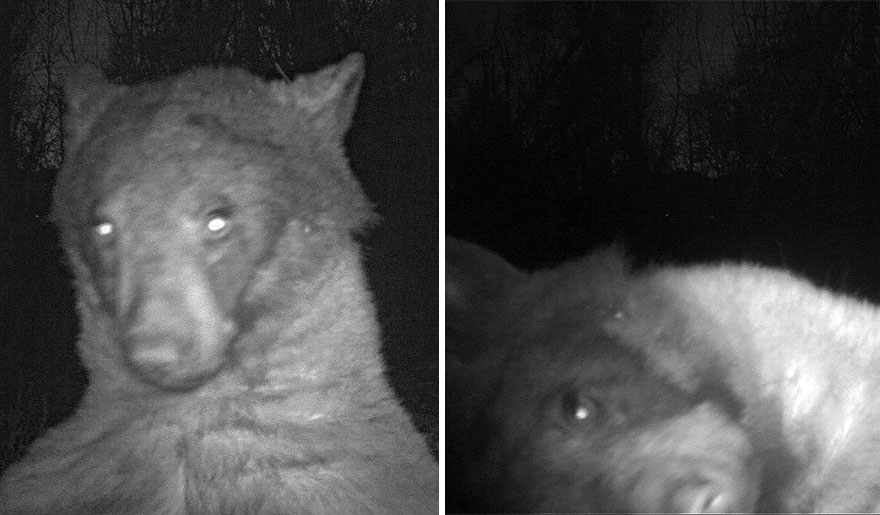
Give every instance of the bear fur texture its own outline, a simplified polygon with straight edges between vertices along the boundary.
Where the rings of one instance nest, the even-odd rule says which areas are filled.
[[[880,441],[880,310],[871,304],[822,290],[787,272],[751,265],[730,264],[652,268],[634,273],[618,248],[606,249],[550,270],[524,273],[482,247],[447,238],[447,497],[455,510],[472,511],[676,511],[876,512],[880,507],[880,466],[875,458]],[[575,391],[577,396],[562,397],[561,418],[557,391]],[[607,370],[624,370],[625,381],[609,374]]]
[[[130,514],[437,513],[438,501],[437,464],[385,380],[376,315],[360,262],[360,250],[352,235],[371,222],[371,207],[349,169],[343,146],[363,76],[363,57],[354,53],[339,63],[289,81],[265,82],[239,69],[201,68],[161,81],[129,87],[110,84],[96,69],[85,67],[72,74],[66,89],[65,162],[56,184],[53,215],[75,274],[81,328],[78,350],[90,376],[87,391],[75,415],[37,440],[22,460],[8,469],[0,484],[0,513]]]

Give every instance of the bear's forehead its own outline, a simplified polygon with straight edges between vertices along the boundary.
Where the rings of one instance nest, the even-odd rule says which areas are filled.
[[[176,184],[202,182],[209,184],[222,174],[224,181],[246,184],[255,180],[276,178],[265,177],[268,171],[257,175],[239,174],[234,170],[248,165],[261,166],[267,170],[278,169],[277,163],[297,160],[297,155],[319,161],[299,139],[291,139],[284,147],[270,140],[271,129],[264,120],[258,120],[229,103],[224,114],[211,109],[211,99],[203,96],[200,100],[172,93],[169,89],[173,84],[160,88],[161,84],[135,89],[108,108],[95,125],[80,152],[82,168],[78,173],[100,177],[101,187],[113,189],[114,183],[135,180],[146,187],[153,183],[172,182]]]
[[[158,140],[158,145],[192,144],[194,139],[214,140],[228,147],[236,144],[251,147],[269,147],[265,150],[281,152],[298,148],[305,150],[314,144],[308,121],[295,110],[281,110],[276,97],[270,94],[266,83],[237,69],[211,68],[195,70],[161,81],[142,84],[131,88],[110,104],[91,131],[91,141],[106,139],[116,140],[116,146],[137,144],[146,140]]]
[[[278,170],[278,165],[282,160],[280,151],[254,142],[247,146],[232,145],[227,141],[218,141],[191,126],[166,126],[159,124],[142,133],[118,133],[107,138],[102,145],[102,151],[96,152],[84,163],[82,172],[95,178],[88,183],[95,189],[94,194],[102,195],[111,194],[123,185],[149,192],[155,193],[171,185],[180,189],[196,188],[217,189],[244,187],[277,181],[283,170]]]
[[[201,201],[229,193],[235,203],[255,204],[268,202],[287,206],[290,215],[348,228],[362,227],[371,217],[370,205],[349,171],[340,141],[330,141],[313,126],[315,122],[296,106],[281,107],[266,83],[241,71],[222,69],[200,69],[157,82],[135,85],[119,95],[97,117],[80,144],[69,149],[59,181],[69,186],[57,197],[53,211],[63,224],[67,219],[84,224],[93,210],[105,202],[126,203],[126,198],[157,198],[157,206],[183,202],[182,192],[193,190]]]
[[[145,83],[133,87],[119,99],[122,104],[167,107],[182,107],[186,110],[231,114],[235,117],[244,117],[249,116],[257,120],[265,121],[264,114],[275,114],[278,107],[275,97],[271,95],[266,84],[261,80],[237,69],[217,68],[200,68],[163,80]]]

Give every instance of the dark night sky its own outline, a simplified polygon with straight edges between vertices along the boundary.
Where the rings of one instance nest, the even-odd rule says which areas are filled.
[[[553,2],[454,2],[447,4],[445,193],[447,234],[481,243],[527,268],[552,265],[613,241],[620,241],[641,261],[749,260],[794,269],[831,288],[876,298],[880,292],[880,277],[874,264],[880,256],[880,218],[875,200],[880,192],[880,171],[877,167],[878,111],[874,85],[880,65],[873,43],[877,14],[871,3],[809,5],[801,3]]]

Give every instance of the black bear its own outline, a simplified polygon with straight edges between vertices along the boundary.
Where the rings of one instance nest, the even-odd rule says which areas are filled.
[[[880,504],[880,467],[874,458],[880,443],[880,375],[880,310],[869,304],[827,292],[787,273],[749,264],[653,268],[634,273],[619,249],[607,249],[552,269],[526,274],[484,248],[448,238],[446,246],[447,372],[447,498],[453,511],[642,511],[715,512],[738,511],[876,511]]]
[[[339,63],[289,81],[265,82],[239,69],[201,68],[161,81],[130,87],[112,85],[91,67],[78,70],[67,83],[65,162],[56,184],[53,211],[75,277],[82,331],[77,347],[89,374],[88,389],[75,415],[37,440],[22,461],[9,468],[0,484],[0,513],[146,514],[436,513],[438,504],[437,464],[385,380],[376,316],[353,234],[369,224],[372,209],[349,169],[343,147],[363,76],[363,58],[355,53]]]

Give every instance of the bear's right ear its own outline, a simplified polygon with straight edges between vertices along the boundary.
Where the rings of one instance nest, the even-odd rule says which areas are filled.
[[[446,303],[462,309],[477,307],[485,302],[497,298],[510,288],[524,279],[526,274],[513,266],[503,258],[491,251],[476,244],[465,242],[452,237],[446,237]]]
[[[349,55],[337,64],[329,65],[316,72],[298,75],[293,82],[277,81],[270,83],[270,90],[278,102],[283,106],[290,105],[308,120],[315,132],[333,142],[340,142],[350,127],[364,76],[364,56],[358,52]],[[296,117],[287,117],[288,123],[296,122]]]
[[[487,340],[484,335],[487,323],[499,309],[499,305],[510,290],[525,280],[527,275],[496,254],[478,245],[447,237],[445,255],[446,253],[445,307],[447,336],[446,341],[447,351],[465,361],[486,350]]]
[[[64,121],[65,135],[65,151],[68,155],[76,151],[84,140],[97,119],[112,101],[128,89],[124,86],[120,86],[110,83],[98,68],[90,64],[83,64],[77,66],[67,74],[65,83],[66,103],[67,109]]]

